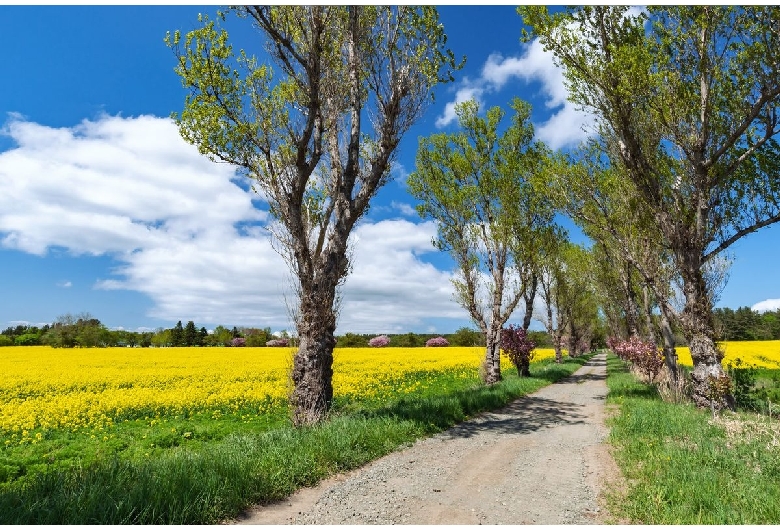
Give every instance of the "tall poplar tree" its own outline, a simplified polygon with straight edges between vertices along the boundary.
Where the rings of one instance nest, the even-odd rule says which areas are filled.
[[[300,344],[293,361],[291,402],[297,426],[321,421],[333,400],[332,373],[337,291],[349,272],[348,237],[379,188],[389,180],[389,170],[402,135],[421,116],[437,84],[452,80],[452,72],[459,67],[445,44],[447,38],[434,6],[316,6],[242,6],[230,11],[258,31],[258,39],[271,61],[267,63],[243,49],[236,54],[221,23],[226,17],[220,13],[215,21],[201,16],[201,26],[182,37],[178,31],[166,38],[179,60],[176,69],[188,91],[183,112],[175,117],[182,137],[213,160],[235,165],[243,174],[253,179],[277,221],[274,233],[282,253],[297,280],[295,286],[298,304],[294,311]]]
[[[464,308],[487,338],[483,375],[484,383],[491,384],[500,381],[500,331],[522,298],[535,284],[528,273],[526,265],[534,260],[534,255],[522,253],[539,246],[538,242],[549,230],[553,222],[553,211],[543,198],[534,194],[530,181],[532,175],[541,171],[548,152],[543,144],[533,141],[533,128],[530,122],[530,104],[516,98],[512,103],[511,124],[502,132],[498,131],[506,112],[498,107],[489,108],[484,117],[480,116],[478,104],[472,100],[456,105],[456,111],[461,130],[452,134],[442,133],[421,139],[417,154],[416,169],[407,179],[411,194],[422,202],[417,207],[420,216],[437,220],[438,236],[434,243],[438,249],[448,252],[457,264],[458,277],[454,282],[456,301]]]

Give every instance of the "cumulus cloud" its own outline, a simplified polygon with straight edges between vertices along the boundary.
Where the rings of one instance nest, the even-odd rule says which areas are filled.
[[[172,120],[150,116],[128,118],[105,116],[68,128],[52,128],[13,116],[2,130],[17,146],[0,154],[0,246],[45,257],[51,247],[61,247],[76,255],[112,257],[116,266],[96,281],[94,288],[106,290],[131,290],[146,294],[153,302],[148,316],[170,321],[191,320],[203,325],[230,324],[289,328],[287,303],[293,303],[290,272],[281,257],[274,251],[270,234],[264,229],[269,217],[255,194],[239,184],[231,167],[210,162],[181,139]],[[344,286],[339,331],[420,330],[428,318],[465,318],[464,313],[451,300],[450,274],[422,261],[420,255],[433,251],[431,240],[436,231],[433,224],[399,220],[362,223],[354,231],[354,270]],[[410,218],[415,212],[408,204],[395,203],[391,206]]]
[[[72,282],[70,281],[65,281],[57,283],[57,286],[63,288],[68,288],[72,287]]]
[[[751,309],[761,313],[769,311],[775,311],[780,309],[780,299],[768,299],[757,303],[752,306]]]
[[[19,147],[0,154],[0,183],[4,190],[0,197],[0,225],[3,246],[41,255],[52,245],[65,247],[75,254],[99,255],[108,252],[124,252],[152,246],[164,246],[171,238],[184,239],[225,227],[240,219],[259,222],[265,214],[252,206],[252,195],[231,182],[234,171],[228,166],[214,164],[198,154],[196,149],[181,140],[173,121],[149,116],[130,118],[105,116],[95,121],[85,121],[75,127],[58,129],[14,118],[6,125],[5,132]]]
[[[399,211],[403,215],[411,217],[417,217],[418,215],[415,209],[410,205],[406,203],[402,203],[395,201],[391,201],[391,207]]]
[[[534,40],[525,46],[522,55],[515,57],[505,57],[497,53],[492,54],[486,59],[479,78],[475,80],[465,79],[456,93],[455,99],[446,105],[443,113],[436,121],[436,126],[443,127],[455,121],[455,105],[473,97],[479,102],[484,95],[500,91],[510,82],[519,81],[526,84],[539,83],[545,106],[550,112],[550,117],[542,123],[535,124],[537,138],[546,143],[553,149],[577,145],[588,137],[593,127],[594,120],[593,116],[578,109],[569,101],[562,70],[555,65],[552,53],[544,50],[538,40]]]
[[[451,273],[437,268],[420,260],[417,256],[434,251],[430,240],[436,235],[436,225],[430,221],[418,224],[406,220],[396,219],[358,226],[354,234],[353,272],[346,280],[343,291],[344,301],[341,313],[340,326],[360,332],[391,333],[418,329],[425,320],[430,317],[464,319],[466,313],[452,301]]]

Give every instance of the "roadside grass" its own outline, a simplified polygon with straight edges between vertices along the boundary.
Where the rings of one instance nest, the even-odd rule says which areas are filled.
[[[780,520],[780,426],[777,420],[753,414],[724,412],[714,419],[709,411],[698,410],[691,405],[663,403],[654,387],[638,382],[620,359],[610,353],[607,360],[609,394],[606,402],[617,406],[618,412],[609,420],[615,459],[626,480],[625,490],[609,496],[609,511],[615,519],[641,524],[667,525],[672,524],[777,524]]]
[[[295,429],[278,416],[264,422],[250,423],[223,417],[220,423],[211,418],[161,419],[157,429],[143,433],[148,424],[136,425],[138,444],[103,453],[92,453],[88,462],[78,459],[79,446],[68,446],[68,437],[46,441],[72,457],[67,466],[39,463],[20,479],[0,484],[0,524],[215,524],[235,517],[250,505],[281,499],[334,473],[353,469],[424,436],[434,434],[483,411],[495,409],[573,373],[591,357],[586,355],[557,365],[549,358],[531,365],[531,378],[522,379],[508,366],[501,383],[487,388],[473,380],[442,373],[434,385],[422,385],[421,390],[392,401],[336,402],[331,418],[319,426]],[[4,464],[10,469],[19,463],[6,451]],[[431,373],[421,372],[418,377],[432,377]],[[132,423],[123,427],[132,431]]]

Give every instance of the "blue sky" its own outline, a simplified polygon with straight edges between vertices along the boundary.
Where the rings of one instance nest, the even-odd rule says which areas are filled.
[[[210,163],[180,139],[168,116],[182,108],[185,92],[173,70],[175,59],[163,42],[166,31],[194,29],[199,11],[213,16],[216,8],[207,6],[129,7],[1,6],[0,38],[5,82],[0,83],[0,328],[17,323],[44,324],[65,313],[89,312],[110,327],[130,329],[165,327],[190,319],[211,329],[218,324],[290,329],[287,306],[291,302],[289,274],[260,226],[268,217],[262,201],[232,180],[232,168]],[[409,331],[446,333],[470,324],[466,312],[451,301],[451,262],[430,246],[436,227],[418,217],[405,187],[405,175],[413,170],[418,136],[454,129],[452,104],[475,96],[483,106],[506,105],[516,95],[531,102],[537,137],[555,148],[572,146],[584,138],[582,126],[590,120],[567,103],[560,73],[537,43],[520,44],[521,21],[513,6],[469,7],[446,6],[439,9],[453,52],[468,59],[455,83],[438,88],[435,103],[401,143],[393,181],[380,191],[356,233],[353,273],[344,285],[338,332],[393,333]],[[780,258],[780,228],[774,225],[748,237],[732,248],[733,267],[718,305],[776,307],[780,302],[780,279],[775,271]],[[229,22],[226,27],[242,46],[257,42],[248,26]]]

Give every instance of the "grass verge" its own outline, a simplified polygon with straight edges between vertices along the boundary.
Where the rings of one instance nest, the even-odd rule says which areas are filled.
[[[665,403],[659,397],[654,387],[637,382],[624,363],[610,353],[607,361],[609,394],[607,402],[619,407],[618,413],[610,420],[611,442],[615,448],[614,456],[626,480],[626,490],[609,498],[609,510],[613,517],[634,523],[659,525],[680,524],[777,524],[780,519],[780,428],[776,420],[749,414],[722,413],[716,420],[708,411],[697,410],[694,406]]]
[[[417,439],[443,430],[480,412],[497,408],[571,374],[587,361],[590,356],[570,359],[559,365],[549,360],[532,364],[532,377],[522,379],[507,369],[504,381],[491,387],[475,386],[472,381],[460,386],[448,383],[435,392],[362,408],[354,405],[335,409],[331,419],[316,427],[297,429],[286,427],[257,433],[242,432],[195,446],[172,447],[145,459],[108,456],[81,467],[45,470],[0,489],[0,524],[213,524],[234,517],[250,505],[284,498],[301,487],[314,484],[332,474],[358,467]]]

